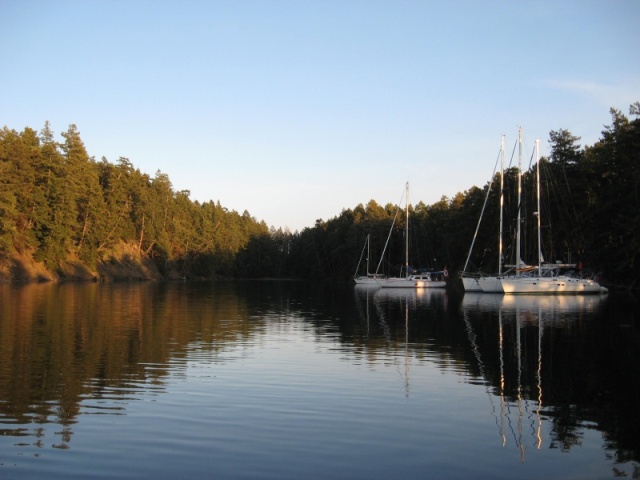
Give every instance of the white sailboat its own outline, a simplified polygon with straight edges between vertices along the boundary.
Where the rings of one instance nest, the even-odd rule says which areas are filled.
[[[480,276],[477,281],[479,286],[484,293],[502,293],[503,291],[500,279],[502,277],[503,257],[503,243],[502,239],[503,221],[504,187],[504,134],[501,140],[501,151],[500,155],[501,159],[500,190],[500,199],[499,206],[500,210],[499,214],[498,253],[498,270],[497,275],[492,275]],[[519,133],[519,143],[521,146],[522,133],[520,128]]]
[[[493,275],[485,274],[481,272],[475,273],[468,272],[467,268],[475,241],[490,193],[490,189],[487,190],[487,194],[485,200],[474,236],[463,271],[460,275],[464,288],[466,292],[502,293],[502,287],[500,281],[502,275],[503,261],[503,241],[502,237],[503,225],[504,193],[504,134],[501,139],[500,157],[500,191],[499,212],[498,247],[498,269],[497,274]]]
[[[479,272],[470,272],[467,270],[473,249],[484,214],[485,209],[491,192],[491,184],[487,190],[487,191],[483,205],[469,250],[462,272],[460,272],[459,277],[461,278],[465,292],[482,292],[483,290],[479,282],[483,274]],[[495,166],[491,177],[493,180],[495,173]],[[503,152],[503,143],[502,144],[501,153]],[[502,140],[504,143],[504,135]],[[501,193],[502,191],[502,185],[501,187]]]
[[[403,269],[405,276],[403,277],[390,277],[382,279],[376,279],[377,283],[384,288],[416,288],[416,283],[411,277],[409,270],[409,243],[408,245],[409,233],[409,183],[407,182],[405,186],[405,200],[406,204],[405,211],[405,263]]]
[[[476,293],[482,292],[482,288],[479,283],[480,274],[465,272],[461,272],[460,277],[462,281],[465,292],[478,292]]]
[[[370,247],[370,236],[368,233],[361,255],[354,277],[354,282],[358,285],[369,286],[373,286],[378,287],[379,285],[376,279],[379,278],[384,278],[384,275],[376,273],[370,273],[369,269]],[[357,275],[365,252],[366,250],[366,275]]]
[[[503,196],[501,195],[500,203],[501,207],[500,214],[499,260],[498,271],[497,275],[484,276],[479,280],[479,284],[484,293],[504,293],[503,279],[509,279],[519,275],[518,273],[534,269],[523,262],[520,249],[521,241],[521,231],[520,231],[522,207],[522,166],[523,144],[523,132],[521,126],[518,131],[518,161],[517,194],[518,201],[517,210],[517,219],[515,264],[511,265],[504,265],[502,254]],[[510,268],[507,272],[503,273],[503,267]],[[501,170],[504,175],[504,165]]]
[[[377,278],[374,280],[383,288],[446,288],[446,280],[436,277],[440,274],[446,276],[446,272],[426,272],[418,274],[412,274],[409,265],[409,182],[406,183],[405,234],[405,263],[403,268],[404,276],[397,277]]]
[[[543,264],[541,239],[540,182],[540,173],[539,140],[536,140],[535,148],[536,164],[537,196],[537,212],[534,213],[537,218],[538,269],[523,269],[519,264],[516,269],[516,276],[501,278],[500,280],[504,294],[589,294],[606,293],[607,289],[592,279],[568,276],[560,273],[559,265]],[[520,213],[518,213],[516,256],[517,262],[520,263]],[[522,270],[530,270],[525,272]]]

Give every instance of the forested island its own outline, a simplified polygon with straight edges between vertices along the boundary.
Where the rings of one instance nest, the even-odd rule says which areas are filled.
[[[218,201],[201,202],[190,200],[190,191],[175,191],[168,176],[159,171],[153,177],[140,171],[125,157],[113,163],[104,158],[98,161],[88,154],[76,126],[72,124],[57,143],[48,121],[40,132],[28,127],[20,132],[4,127],[0,132],[0,281],[20,282],[74,280],[100,281],[238,278],[291,278],[348,281],[354,274],[369,234],[371,267],[396,276],[404,260],[405,215],[397,215],[405,206],[388,204],[383,207],[374,200],[344,210],[329,220],[316,219],[315,226],[294,232],[269,226],[246,212],[229,211]],[[541,159],[543,250],[548,260],[581,263],[587,272],[599,274],[602,282],[612,287],[637,288],[640,275],[637,263],[640,247],[640,101],[629,107],[629,117],[612,107],[612,124],[604,127],[600,140],[591,146],[580,146],[580,138],[563,129],[550,132],[551,154]],[[451,274],[463,268],[484,205],[484,212],[470,260],[472,268],[492,272],[498,264],[499,171],[482,187],[475,186],[428,206],[422,202],[410,206],[410,256],[413,266],[439,269],[446,266]],[[523,224],[530,233],[524,240],[523,260],[536,258],[535,223],[536,188],[535,167],[527,157],[523,167]],[[516,192],[517,163],[504,170],[505,238],[514,227],[517,209]],[[514,251],[507,245],[505,257]],[[385,256],[379,261],[386,242]]]

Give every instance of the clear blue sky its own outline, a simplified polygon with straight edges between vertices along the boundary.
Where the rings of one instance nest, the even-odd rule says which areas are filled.
[[[175,190],[190,189],[192,200],[213,200],[241,213],[245,210],[270,226],[299,230],[374,198],[379,204],[399,203],[407,179],[411,186],[411,201],[430,204],[476,185],[483,186],[491,175],[503,133],[510,147],[516,139],[518,125],[524,129],[526,155],[530,155],[535,139],[541,139],[542,154],[547,154],[549,131],[563,128],[582,138],[581,145],[593,145],[610,121],[610,106],[628,114],[628,106],[640,99],[640,0],[467,1],[285,0],[270,1],[0,0],[0,125],[20,131],[28,126],[39,131],[48,119],[57,137],[75,123],[90,155],[114,162],[126,156],[137,168],[153,177],[158,169],[169,176]]]

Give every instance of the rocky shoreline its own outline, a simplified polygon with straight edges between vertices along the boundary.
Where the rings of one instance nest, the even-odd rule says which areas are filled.
[[[166,268],[162,273],[155,261],[131,249],[122,249],[121,251],[97,262],[95,267],[89,267],[77,259],[71,258],[59,263],[55,270],[47,267],[43,262],[38,262],[30,254],[15,254],[8,258],[0,258],[0,283],[32,283],[72,281],[81,282],[143,281],[152,281],[181,279],[185,276],[170,268]]]

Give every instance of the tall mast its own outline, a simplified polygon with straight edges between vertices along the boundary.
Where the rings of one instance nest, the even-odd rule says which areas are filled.
[[[409,184],[407,181],[406,186],[406,215],[405,238],[405,277],[408,278],[409,276],[408,266],[409,264]]]
[[[535,145],[536,168],[537,188],[537,225],[538,261],[538,275],[542,276],[542,266],[541,237],[541,221],[540,198],[540,171],[539,144],[539,140],[536,140]]]
[[[502,135],[501,142],[501,168],[500,191],[500,212],[499,235],[499,242],[498,275],[500,276],[502,272],[503,257],[502,253],[503,249],[503,241],[502,237],[503,221],[503,210],[504,196],[503,192],[504,188],[504,142],[506,136]]]
[[[366,269],[367,277],[368,277],[370,273],[369,269],[370,249],[370,234],[368,234],[367,237],[366,241],[367,243],[367,250]]]
[[[519,134],[518,144],[519,142],[519,153],[518,176],[518,200],[517,219],[516,242],[516,276],[520,276],[521,260],[520,248],[521,224],[521,192],[522,158],[522,129],[520,126],[518,136]]]

